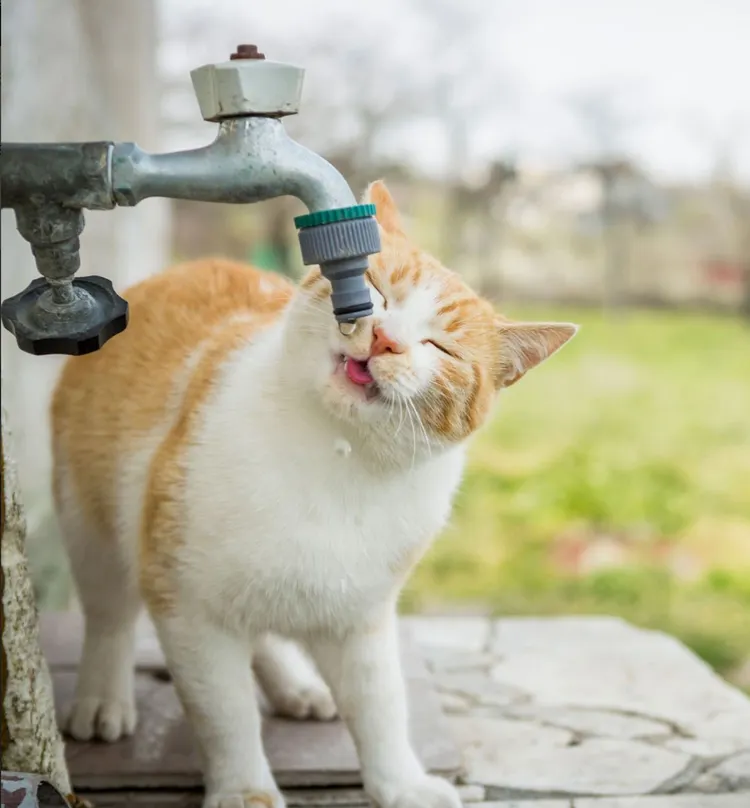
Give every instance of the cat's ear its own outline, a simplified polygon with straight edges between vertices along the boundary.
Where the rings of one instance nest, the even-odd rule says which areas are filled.
[[[370,203],[376,205],[376,212],[375,217],[383,230],[386,234],[401,236],[405,235],[397,206],[385,184],[382,180],[377,180],[369,185],[365,192],[363,200],[364,204]]]
[[[498,389],[511,386],[518,381],[530,370],[548,358],[570,340],[578,332],[578,326],[570,323],[558,323],[514,322],[498,320],[497,325],[498,349],[499,355],[495,371],[495,384]]]

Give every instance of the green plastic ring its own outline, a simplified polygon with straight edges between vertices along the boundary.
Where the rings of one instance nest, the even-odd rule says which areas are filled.
[[[363,218],[374,216],[376,212],[376,206],[373,204],[363,204],[342,208],[325,210],[299,216],[294,219],[295,225],[298,229],[302,229],[331,223]]]

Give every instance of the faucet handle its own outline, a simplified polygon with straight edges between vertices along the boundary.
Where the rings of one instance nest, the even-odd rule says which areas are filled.
[[[240,45],[227,62],[204,65],[191,71],[191,78],[202,116],[206,121],[216,122],[228,118],[249,116],[280,117],[297,113],[300,103],[305,69],[293,65],[267,60],[255,45]]]
[[[128,303],[116,293],[110,280],[96,275],[74,279],[64,286],[54,286],[44,277],[37,278],[22,292],[2,302],[1,311],[2,325],[15,336],[20,350],[35,355],[62,354],[80,356],[98,350],[112,337],[124,331],[128,323]]]

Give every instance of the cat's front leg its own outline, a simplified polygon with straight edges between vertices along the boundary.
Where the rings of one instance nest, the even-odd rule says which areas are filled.
[[[369,625],[348,634],[342,639],[316,639],[309,644],[320,670],[333,692],[340,713],[347,723],[358,750],[365,789],[381,808],[460,808],[461,803],[455,788],[445,780],[426,774],[410,743],[405,685],[401,670],[395,610],[391,609],[374,625]]]
[[[204,808],[285,808],[284,800],[276,785],[263,749],[261,735],[261,718],[250,666],[251,644],[247,639],[235,636],[200,615],[177,614],[166,617],[153,616],[173,680],[184,709],[192,726],[203,756],[206,793]]]

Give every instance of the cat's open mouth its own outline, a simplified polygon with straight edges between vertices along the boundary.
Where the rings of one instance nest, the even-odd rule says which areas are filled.
[[[359,389],[368,401],[373,400],[379,397],[380,391],[369,369],[367,360],[360,360],[341,354],[338,358],[337,372],[346,377],[349,383]]]

